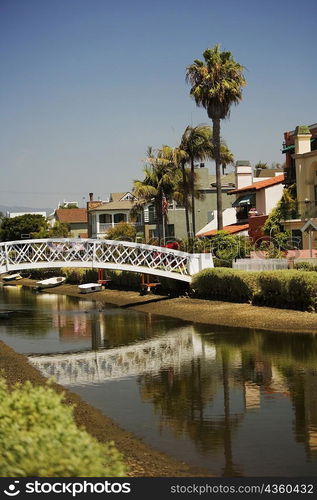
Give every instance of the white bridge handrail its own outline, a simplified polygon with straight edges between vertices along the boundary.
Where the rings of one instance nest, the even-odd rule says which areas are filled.
[[[192,275],[207,267],[213,267],[213,260],[211,254],[193,254],[167,248],[125,241],[75,238],[56,238],[52,239],[42,239],[20,240],[0,243],[0,274],[6,272],[20,270],[40,268],[71,267],[82,267],[124,270],[157,275],[190,282]]]

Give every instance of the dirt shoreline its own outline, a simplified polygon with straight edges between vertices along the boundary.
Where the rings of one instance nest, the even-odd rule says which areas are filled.
[[[172,317],[187,321],[218,326],[253,329],[259,330],[281,332],[308,333],[317,333],[317,314],[308,312],[266,307],[259,307],[244,303],[235,303],[188,298],[184,297],[173,298],[151,294],[142,296],[136,291],[130,291],[107,289],[100,292],[85,294],[79,293],[77,285],[66,285],[48,289],[44,293],[65,294],[78,297],[83,300],[94,300],[101,304],[108,303],[122,307],[130,307],[140,311]],[[35,280],[23,279],[16,283],[31,287],[35,285]]]
[[[78,297],[84,300],[95,300],[102,308],[102,304],[108,303],[122,307],[130,307],[137,310],[173,317],[193,322],[204,323],[217,326],[248,328],[281,332],[317,333],[317,315],[312,313],[275,309],[265,307],[261,308],[252,306],[248,304],[237,304],[185,298],[172,298],[152,295],[140,296],[138,292],[106,289],[102,291],[84,295],[79,293],[76,285],[62,285],[57,288],[47,289],[45,293],[65,294]],[[211,476],[205,471],[196,469],[183,462],[177,461],[166,455],[148,446],[137,437],[121,428],[97,409],[87,403],[78,396],[60,385],[54,384],[56,391],[63,391],[65,395],[65,404],[76,404],[74,413],[77,424],[83,427],[101,442],[113,440],[118,448],[122,453],[129,468],[129,477],[203,477]],[[26,356],[17,353],[7,345],[0,341],[0,367],[10,385],[28,380],[35,384],[46,384],[46,378],[28,362]],[[30,287],[35,286],[35,280],[24,279],[15,283]]]

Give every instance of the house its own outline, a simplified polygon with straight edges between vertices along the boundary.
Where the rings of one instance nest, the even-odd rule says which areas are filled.
[[[87,237],[88,235],[87,216],[87,212],[86,208],[75,208],[57,208],[47,219],[52,228],[56,222],[65,223],[69,225],[70,231],[70,236],[75,238],[80,237]]]
[[[282,153],[285,154],[285,165],[284,169],[285,175],[285,186],[288,187],[296,182],[296,170],[294,154],[295,154],[295,144],[296,130],[291,130],[293,131],[284,132],[284,139]],[[317,150],[317,123],[308,126],[309,132],[312,136],[309,138],[310,144],[310,151],[314,151]]]
[[[200,194],[199,198],[195,200],[195,212],[196,234],[209,223],[216,220],[217,195],[216,192],[216,176],[209,173],[209,169],[202,163],[195,166],[197,190]],[[172,201],[169,205],[167,219],[168,217],[167,231],[169,236],[173,236],[178,239],[183,239],[187,238],[186,221],[185,208]],[[231,208],[231,203],[226,194],[236,185],[234,181],[235,177],[233,172],[221,175],[223,210]],[[150,230],[154,230],[155,236],[155,226],[149,227],[150,235],[154,233]],[[191,231],[192,230],[191,217],[191,212],[189,215]]]
[[[137,200],[131,192],[121,192],[119,193],[111,193],[109,199],[106,201],[99,201],[93,200],[93,193],[89,193],[89,201],[87,202],[88,220],[88,235],[92,238],[106,238],[108,232],[110,228],[114,228],[119,222],[128,222],[136,226],[138,232],[143,232],[143,220],[142,213],[137,216],[136,220],[132,217],[130,212]]]
[[[223,230],[230,234],[249,235],[254,240],[258,238],[262,235],[261,229],[268,215],[281,198],[283,191],[284,175],[280,173],[279,169],[270,170],[271,177],[254,177],[250,162],[246,160],[236,161],[235,170],[235,179],[236,189],[232,189],[228,191],[227,195],[235,195],[236,199],[230,204],[236,211],[234,223],[228,224],[224,224]],[[200,231],[199,236],[212,236],[217,232],[217,228],[211,229],[205,228],[205,231]]]
[[[6,216],[9,218],[14,218],[19,216],[28,215],[40,215],[46,218],[46,212],[44,211],[25,211],[23,212],[7,212]]]
[[[304,250],[310,250],[310,256],[312,256],[317,245],[317,232],[315,228],[317,225],[317,124],[309,126],[297,126],[294,132],[287,136],[288,140],[292,139],[293,143],[293,147],[287,150],[287,154],[292,156],[286,167],[291,169],[286,176],[288,182],[296,183],[298,213],[295,218],[283,221],[284,230],[290,230],[293,237],[297,239],[300,248]]]

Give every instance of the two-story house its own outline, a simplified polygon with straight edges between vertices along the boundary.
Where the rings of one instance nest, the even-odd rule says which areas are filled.
[[[131,210],[137,200],[131,192],[122,192],[120,193],[111,193],[109,199],[106,201],[99,201],[93,200],[93,193],[89,193],[89,201],[87,202],[88,220],[88,236],[91,238],[106,238],[108,232],[110,228],[114,228],[119,222],[128,222],[136,226],[137,230],[143,232],[143,224],[142,211],[136,218],[131,216]]]
[[[250,236],[255,240],[262,234],[260,230],[264,223],[268,215],[277,204],[281,197],[283,192],[284,175],[280,173],[279,169],[269,171],[270,177],[254,177],[250,162],[245,160],[236,161],[235,170],[235,179],[236,189],[229,190],[227,194],[231,196],[235,195],[235,200],[230,204],[236,211],[235,221],[229,225],[224,225],[223,230],[231,234],[239,234],[245,236]],[[205,228],[205,232],[200,232],[199,236],[212,236],[217,232],[217,228],[210,226]]]
[[[313,136],[312,131],[317,131],[317,125],[315,126],[297,126],[293,134],[294,147],[292,157],[292,163],[296,177],[292,180],[296,182],[297,197],[298,215],[295,219],[286,220],[283,222],[284,228],[291,231],[293,236],[300,240],[302,249],[306,250],[310,250],[310,256],[316,253],[315,250],[317,246],[317,155],[316,142],[312,142]]]

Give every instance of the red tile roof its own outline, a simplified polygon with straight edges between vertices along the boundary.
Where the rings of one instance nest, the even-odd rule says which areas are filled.
[[[257,182],[239,189],[235,189],[228,192],[228,194],[233,194],[248,191],[257,191],[278,184],[282,183],[284,180],[284,174],[281,175],[277,176],[276,176],[272,178]]]
[[[67,223],[87,223],[87,210],[84,208],[70,208],[68,209],[58,209],[55,211],[56,217],[60,222]]]
[[[223,227],[223,230],[229,234],[233,234],[248,230],[249,228],[249,224],[242,224],[237,223],[229,225]],[[217,229],[213,229],[215,230],[208,231],[205,233],[199,234],[199,237],[204,236],[211,236],[216,234],[217,233]]]

